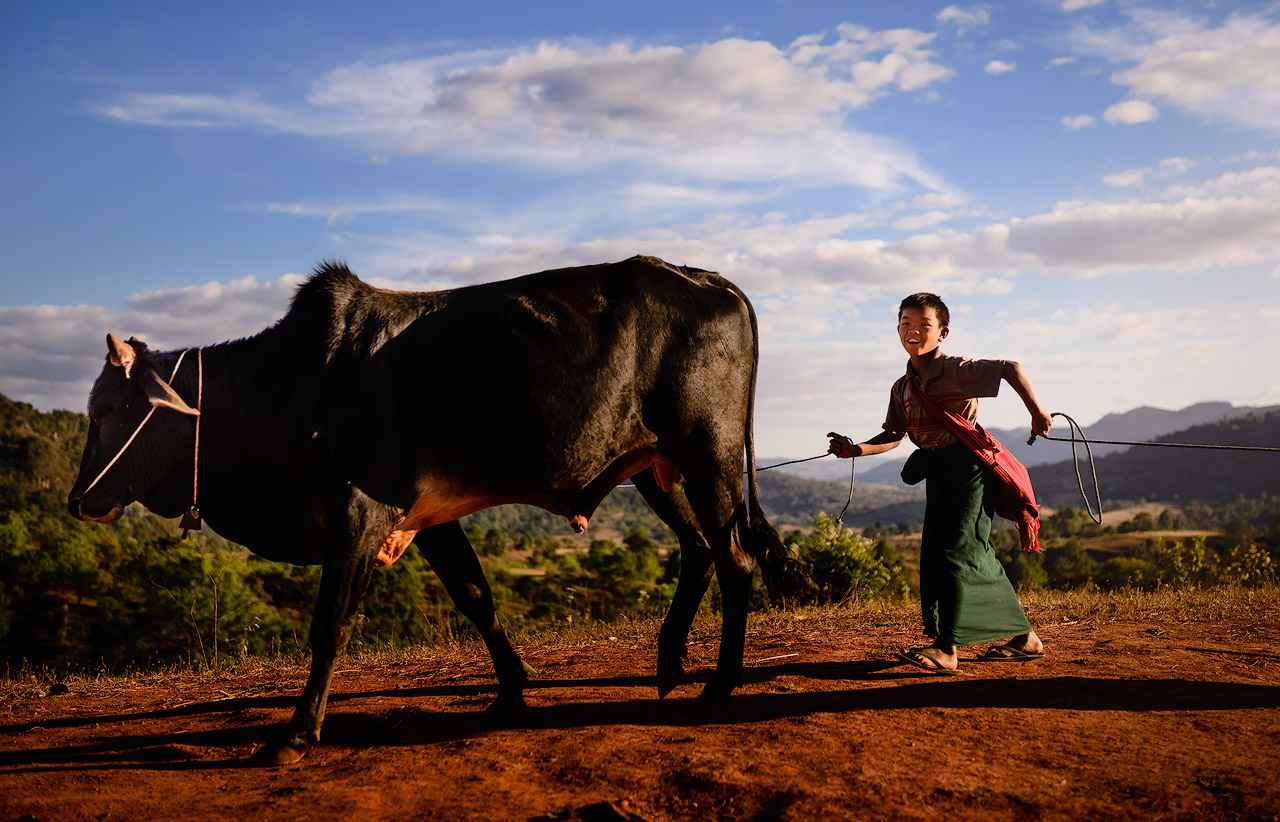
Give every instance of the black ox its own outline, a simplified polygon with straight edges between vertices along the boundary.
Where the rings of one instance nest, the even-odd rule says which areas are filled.
[[[715,569],[722,590],[723,620],[718,662],[701,698],[723,701],[740,682],[750,581],[757,559],[773,595],[798,593],[808,584],[758,505],[751,426],[758,343],[754,310],[739,288],[716,274],[639,256],[619,263],[548,271],[507,281],[429,293],[392,292],[369,287],[342,265],[324,264],[300,287],[286,316],[256,337],[186,351],[154,352],[139,340],[108,337],[108,359],[89,397],[90,432],[69,506],[74,517],[112,523],[134,499],[162,516],[176,517],[192,506],[222,535],[269,559],[324,566],[310,633],[312,664],[303,696],[285,730],[256,754],[265,763],[295,762],[319,737],[336,657],[345,645],[374,567],[394,562],[414,540],[460,610],[475,623],[491,654],[499,685],[493,711],[520,711],[526,682],[523,666],[498,623],[487,582],[457,518],[490,506],[526,502],[563,516],[580,532],[606,493],[629,478],[680,540],[682,565],[676,593],[659,637],[658,690],[664,696],[681,680],[690,623]],[[743,450],[749,464],[748,501],[743,503]]]

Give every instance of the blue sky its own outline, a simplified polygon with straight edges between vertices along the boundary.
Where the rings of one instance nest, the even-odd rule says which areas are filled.
[[[1208,399],[1255,406],[1280,403],[1280,374],[1269,344],[1280,332],[1280,4],[1039,0],[980,4],[746,2],[731,4],[474,3],[292,4],[7,4],[0,12],[0,101],[8,115],[1,137],[0,392],[43,408],[82,409],[111,332],[171,349],[253,334],[279,318],[295,285],[321,258],[341,258],[369,281],[391,288],[434,289],[643,253],[723,273],[750,293],[762,320],[757,453],[791,457],[822,453],[830,428],[863,438],[880,430],[889,386],[906,362],[893,330],[897,300],[918,289],[939,292],[953,309],[948,353],[1021,360],[1047,406],[1088,422],[1142,405],[1177,408]],[[1026,413],[1010,390],[983,405],[982,420],[995,427],[1026,427]]]

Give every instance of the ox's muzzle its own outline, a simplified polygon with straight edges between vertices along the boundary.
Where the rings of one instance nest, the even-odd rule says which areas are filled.
[[[83,497],[73,495],[68,498],[68,510],[71,516],[79,520],[110,524],[118,520],[123,515],[124,505],[117,502],[104,512],[96,513],[91,510],[86,510],[83,504]]]

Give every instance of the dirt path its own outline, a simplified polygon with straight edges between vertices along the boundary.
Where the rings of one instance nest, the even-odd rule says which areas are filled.
[[[459,655],[425,656],[394,667],[340,669],[321,746],[295,767],[247,768],[243,761],[287,716],[305,675],[296,668],[271,681],[249,675],[79,686],[62,696],[13,695],[0,701],[0,822],[29,817],[45,822],[72,820],[567,819],[644,820],[1011,819],[1280,819],[1280,628],[1215,624],[1085,623],[1045,628],[1050,658],[1032,663],[966,663],[961,677],[934,677],[890,661],[891,649],[920,639],[900,629],[758,633],[749,638],[747,682],[724,717],[692,712],[693,683],[656,702],[651,678],[653,643],[603,642],[591,646],[526,648],[525,655],[540,675],[528,693],[530,710],[522,728],[486,727],[479,718],[495,687],[486,663]],[[715,658],[711,636],[691,646],[690,671],[703,676]]]

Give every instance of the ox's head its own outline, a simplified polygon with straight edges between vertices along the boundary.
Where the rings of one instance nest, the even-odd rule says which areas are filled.
[[[165,380],[175,358],[150,352],[144,343],[132,337],[127,343],[109,334],[106,362],[90,393],[88,410],[90,426],[78,476],[68,497],[71,515],[90,521],[115,522],[129,503],[138,500],[161,516],[178,516],[191,501],[194,418],[199,412],[189,406]],[[167,363],[165,377],[157,371],[162,359]]]

